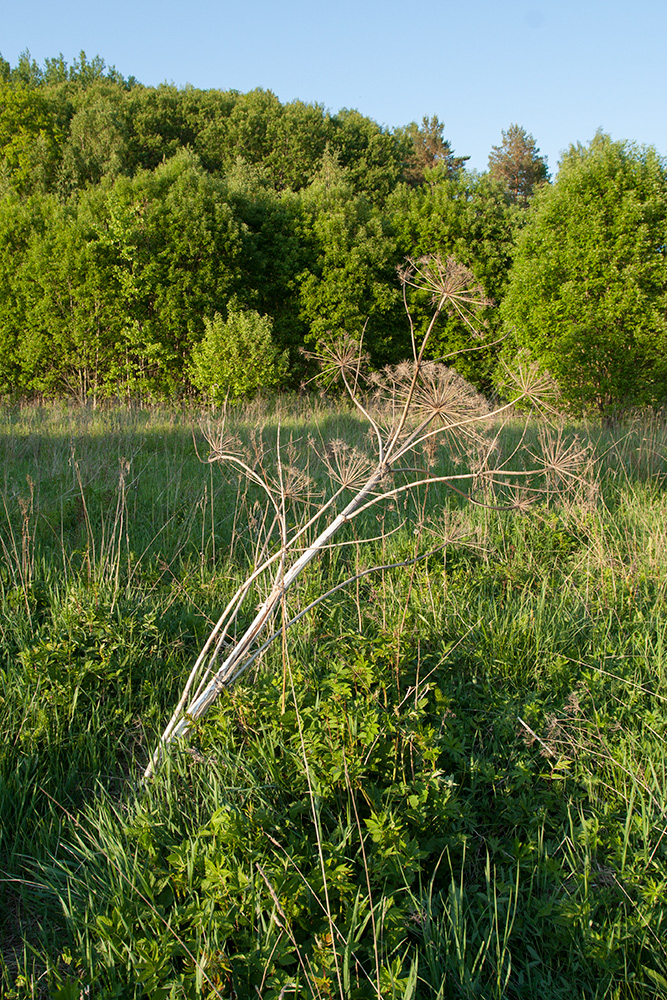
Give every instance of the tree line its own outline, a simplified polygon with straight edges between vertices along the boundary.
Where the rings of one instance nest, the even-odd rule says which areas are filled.
[[[143,85],[83,53],[69,66],[60,55],[40,66],[25,53],[14,68],[0,58],[0,395],[70,395],[78,399],[167,397],[198,392],[217,399],[275,387],[296,387],[309,373],[303,350],[341,333],[360,334],[375,366],[398,362],[411,350],[395,269],[407,258],[429,253],[454,256],[471,270],[497,307],[487,310],[479,343],[458,317],[444,318],[431,344],[431,356],[449,359],[478,389],[493,391],[502,357],[524,348],[554,373],[573,406],[605,411],[615,406],[665,400],[667,169],[657,153],[597,135],[588,147],[574,146],[565,154],[553,184],[532,136],[514,124],[490,152],[488,172],[473,172],[452,148],[436,115],[392,130],[353,110],[331,111],[299,100],[283,104],[269,91],[240,92]],[[427,321],[428,302],[410,302],[418,323]]]

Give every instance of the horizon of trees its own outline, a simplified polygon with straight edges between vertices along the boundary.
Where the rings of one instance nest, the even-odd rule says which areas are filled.
[[[443,316],[430,355],[448,360],[481,391],[492,391],[499,358],[523,346],[567,384],[568,364],[586,365],[586,351],[575,345],[577,322],[600,322],[582,307],[568,335],[536,333],[535,317],[548,315],[540,301],[518,303],[517,282],[538,282],[525,257],[541,259],[551,233],[563,245],[564,232],[544,207],[556,191],[576,201],[585,189],[570,180],[599,150],[598,136],[587,150],[566,153],[554,182],[531,134],[513,123],[490,152],[488,172],[467,171],[467,157],[454,152],[437,115],[392,131],[353,109],[331,113],[321,105],[281,101],[268,90],[247,92],[146,87],[82,53],[69,67],[61,55],[38,66],[26,52],[14,68],[0,57],[0,396],[61,395],[81,399],[164,397],[206,391],[201,360],[206,357],[215,371],[234,370],[209,354],[225,350],[224,330],[261,330],[253,362],[268,386],[277,381],[268,361],[277,357],[283,387],[296,387],[309,373],[303,350],[342,332],[361,333],[375,367],[407,357],[411,345],[395,269],[406,259],[428,253],[452,254],[470,269],[499,308],[487,310],[479,344],[459,319]],[[664,315],[665,163],[653,152],[648,183],[641,171],[627,169],[628,198],[645,206],[622,214],[629,226],[645,225],[646,240],[624,240],[610,227],[618,255],[631,255],[622,266],[612,253],[604,281],[622,283],[643,267],[653,277],[637,284],[631,314],[642,335],[630,340],[652,387],[620,394],[628,379],[614,375],[605,394],[588,393],[586,405],[601,410],[620,403],[659,402],[665,398],[664,365],[649,356],[665,350],[658,316]],[[595,197],[586,196],[599,241],[621,190],[610,166],[596,177],[608,215],[595,216]],[[589,344],[622,337],[611,323],[587,334]],[[631,163],[646,158],[645,152],[607,141]],[[426,321],[428,303],[412,298],[417,328]],[[551,286],[552,319],[567,312]],[[242,384],[261,389],[261,378],[252,376]]]

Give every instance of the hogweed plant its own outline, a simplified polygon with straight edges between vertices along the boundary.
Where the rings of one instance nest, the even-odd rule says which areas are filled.
[[[504,421],[515,418],[517,404],[550,409],[553,386],[549,379],[522,358],[506,371],[505,400],[493,407],[452,368],[426,357],[433,329],[443,311],[455,313],[475,332],[475,315],[490,303],[470,271],[450,257],[430,256],[408,261],[399,273],[412,341],[412,359],[379,372],[367,372],[363,342],[346,335],[322,348],[319,355],[320,377],[328,385],[337,380],[367,426],[371,443],[369,452],[336,440],[322,447],[312,438],[306,448],[282,442],[279,425],[271,462],[261,433],[256,434],[246,455],[237,440],[227,433],[225,422],[203,429],[210,449],[208,462],[223,464],[245,477],[265,498],[255,512],[253,565],[213,628],[190,673],[177,706],[146,769],[145,778],[152,776],[168,744],[185,737],[225,688],[234,683],[276,639],[333,592],[389,565],[367,568],[311,601],[289,618],[286,595],[313,559],[350,542],[337,536],[358,517],[364,527],[371,521],[361,516],[376,508],[397,510],[406,497],[440,482],[472,503],[499,510],[523,510],[537,498],[582,481],[588,452],[576,439],[568,443],[560,433],[543,432],[541,453],[527,452],[523,433],[509,455],[500,455],[500,431]],[[430,294],[433,309],[428,327],[419,341],[408,303],[409,288]],[[325,468],[326,489],[316,498],[309,466],[313,457]],[[455,462],[456,472],[442,473],[441,451]],[[408,566],[430,553],[419,553],[390,567]],[[239,628],[249,605],[256,608],[247,627]],[[377,531],[369,533],[352,541],[378,541]],[[444,531],[436,548],[444,548],[452,539]],[[381,516],[381,537],[386,539],[391,530]]]

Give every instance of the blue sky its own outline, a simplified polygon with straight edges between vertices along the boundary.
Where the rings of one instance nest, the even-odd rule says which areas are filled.
[[[162,82],[245,91],[260,86],[273,91],[283,102],[296,98],[322,104],[330,110],[352,107],[392,128],[435,114],[445,123],[445,133],[457,154],[470,156],[469,166],[486,170],[489,150],[501,141],[501,132],[515,121],[532,134],[554,172],[561,152],[573,142],[587,143],[599,127],[616,138],[654,146],[667,156],[667,0],[550,0],[421,0],[409,6],[402,0],[339,0],[335,5],[302,0],[179,0],[96,0],[30,0],[24,5],[3,0],[0,9],[0,52],[13,66],[25,48],[39,62],[62,53],[69,64],[84,49],[89,58],[98,54],[121,72],[151,86]]]

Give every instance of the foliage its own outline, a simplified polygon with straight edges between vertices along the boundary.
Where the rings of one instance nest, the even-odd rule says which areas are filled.
[[[190,749],[175,748],[159,778],[146,788],[128,782],[145,763],[155,728],[214,611],[248,567],[256,530],[245,518],[263,509],[196,460],[199,415],[182,411],[74,408],[53,404],[0,410],[0,456],[7,472],[0,508],[0,721],[5,735],[0,752],[0,992],[10,1000],[41,996],[266,996],[388,998],[652,1000],[664,994],[667,849],[664,833],[667,562],[667,430],[658,417],[595,433],[599,491],[517,517],[465,506],[433,487],[422,511],[425,531],[458,531],[447,550],[410,570],[392,570],[360,580],[358,593],[340,591],[301,623],[285,651],[270,653],[254,679],[223,695]],[[261,423],[367,449],[361,420],[341,409],[295,400],[289,408],[230,407],[234,433],[249,444]],[[312,570],[299,600],[379,557],[387,561],[415,551],[415,518],[370,554],[351,546]],[[510,424],[501,431],[499,447],[512,454],[523,430]],[[527,445],[536,449],[545,426],[529,426]],[[567,440],[591,430],[580,424],[561,428]],[[120,458],[130,463],[123,493]]]
[[[61,146],[61,159],[57,183],[59,193],[63,196],[97,183],[106,177],[112,178],[132,172],[132,152],[129,140],[132,127],[130,116],[131,108],[126,91],[105,81],[90,84],[76,96],[71,108],[67,135]]]
[[[286,353],[280,353],[273,343],[271,319],[252,310],[241,310],[232,303],[225,321],[218,313],[212,320],[205,318],[205,337],[192,351],[192,380],[194,385],[216,403],[221,403],[228,399],[234,400],[279,387],[286,374]]]
[[[280,348],[289,350],[289,383],[298,384],[298,376],[304,362],[300,353],[307,327],[300,317],[299,300],[294,288],[296,276],[313,267],[314,243],[315,238],[300,193],[275,190],[270,183],[267,172],[260,167],[238,161],[226,175],[226,197],[243,231],[242,282],[238,283],[236,297],[243,306],[271,316],[274,324],[273,335]]]
[[[5,393],[26,388],[22,373],[21,351],[23,338],[28,328],[28,319],[31,307],[27,295],[17,294],[19,284],[27,284],[29,271],[28,260],[28,251],[37,233],[44,233],[46,210],[41,198],[21,199],[16,192],[9,190],[0,201],[0,302],[2,306],[0,313],[0,392]]]
[[[59,142],[62,135],[55,106],[43,93],[25,86],[14,86],[9,81],[0,79],[0,165],[4,174],[8,177],[13,187],[20,191],[31,190],[41,180],[42,185],[47,186],[53,182],[59,154]]]
[[[414,122],[407,126],[404,132],[406,139],[410,140],[412,147],[408,157],[404,174],[405,180],[412,185],[418,185],[433,177],[433,171],[437,173],[438,178],[452,179],[459,175],[468,157],[455,156],[449,141],[444,138],[444,124],[434,115],[429,118],[425,115],[420,126]]]
[[[393,133],[354,110],[343,109],[331,119],[332,134],[329,142],[323,153],[331,152],[345,169],[356,194],[360,194],[376,205],[381,204],[400,179],[406,154],[406,145],[400,133]],[[318,165],[321,170],[325,165],[322,158]]]
[[[121,394],[163,394],[182,384],[185,362],[203,330],[203,318],[223,306],[234,290],[243,242],[243,228],[227,202],[225,185],[204,172],[194,155],[185,150],[153,171],[140,171],[131,179],[124,177],[89,188],[64,204],[52,195],[35,195],[28,205],[6,196],[0,208],[8,236],[0,258],[0,296],[4,308],[0,323],[0,339],[9,360],[7,379],[0,391],[38,391],[50,394],[68,393],[82,399]]]
[[[15,67],[0,61],[0,225],[6,241],[0,247],[0,393],[14,397],[41,394],[78,398],[188,396],[192,351],[204,334],[204,317],[224,316],[232,300],[273,320],[275,344],[289,355],[283,388],[293,388],[313,376],[302,349],[345,332],[360,334],[376,369],[409,356],[396,273],[406,258],[431,253],[452,254],[469,267],[497,306],[505,299],[514,254],[514,279],[504,318],[488,309],[479,343],[457,317],[442,317],[431,339],[430,357],[450,360],[463,376],[488,395],[495,391],[500,343],[506,337],[507,354],[525,346],[557,375],[571,404],[605,413],[626,405],[663,402],[665,381],[664,312],[664,168],[655,154],[625,146],[616,168],[602,153],[603,138],[566,155],[558,182],[533,211],[524,211],[548,174],[531,135],[512,124],[491,152],[488,174],[468,173],[465,156],[456,156],[437,115],[391,130],[353,109],[330,110],[297,100],[284,103],[263,87],[244,93],[170,86],[146,87],[83,52],[69,66],[61,54],[41,66],[25,51]],[[409,298],[418,333],[429,325],[427,301],[412,293]],[[515,256],[517,236],[530,217],[529,231]]]
[[[64,391],[82,402],[100,392],[105,383],[112,354],[117,350],[117,330],[122,320],[117,303],[111,301],[109,279],[91,236],[90,221],[70,206],[63,205],[51,196],[44,195],[33,200],[40,205],[44,228],[33,229],[29,245],[13,282],[12,297],[22,302],[25,320],[17,351],[20,362],[20,381],[12,387],[57,394]],[[5,319],[5,333],[11,335],[9,324]]]
[[[125,374],[131,388],[133,378],[142,386],[157,393],[173,391],[182,381],[186,359],[201,335],[204,316],[211,315],[234,293],[243,246],[243,229],[226,200],[225,183],[205,173],[195,155],[185,149],[153,171],[141,171],[131,180],[121,178],[110,188],[100,229],[100,246],[110,245],[116,286],[120,291],[126,311],[123,341],[127,344],[130,368]]]
[[[399,294],[395,273],[397,258],[395,242],[389,221],[361,195],[355,194],[348,170],[340,165],[337,156],[325,155],[320,171],[300,198],[315,248],[314,260],[308,270],[299,275],[299,298],[302,318],[309,326],[306,342],[327,342],[344,332],[355,335],[368,325],[368,343],[376,364],[391,359],[392,341],[397,335]]]
[[[463,175],[455,179],[434,178],[434,182],[414,189],[403,187],[394,193],[388,207],[391,215],[399,249],[405,255],[437,252],[443,256],[452,255],[469,267],[495,304],[502,301],[506,288],[515,240],[522,221],[519,212],[509,203],[505,189],[486,176]],[[484,392],[490,389],[502,334],[497,310],[486,308],[478,329],[483,335],[482,340],[473,338],[469,327],[457,316],[443,315],[433,332],[429,349],[429,356],[452,365],[473,384]],[[410,300],[418,332],[425,330],[429,323],[428,297],[413,296]]]
[[[667,168],[654,149],[638,149],[598,133],[588,148],[573,146],[563,158],[555,184],[537,193],[526,224],[519,237],[507,294],[501,308],[515,339],[555,375],[567,400],[574,409],[608,414],[622,406],[664,402],[667,389],[667,258],[665,251],[667,232]]]
[[[368,341],[377,364],[399,359],[405,348],[396,321],[399,303],[393,272],[400,260],[382,204],[400,178],[408,148],[406,140],[355,111],[327,112],[323,107],[296,101],[284,105],[269,91],[257,89],[246,94],[171,87],[146,88],[109,70],[98,56],[90,63],[84,54],[70,67],[60,55],[40,68],[26,53],[15,71],[9,66],[4,80],[7,141],[0,151],[5,181],[0,187],[8,228],[17,227],[17,241],[8,243],[0,340],[9,374],[0,387],[3,393],[73,394],[80,399],[118,394],[163,395],[186,390],[192,347],[202,339],[204,316],[224,315],[234,295],[242,306],[273,318],[276,342],[290,353],[288,383],[295,386],[306,373],[301,350],[310,327],[316,339],[339,327],[360,328],[369,319]],[[316,191],[333,163],[340,172],[336,199],[320,198]]]
[[[507,188],[513,201],[526,204],[534,189],[548,180],[548,170],[546,160],[540,155],[533,136],[516,124],[512,124],[507,131],[502,131],[502,145],[493,147],[489,156],[489,173],[492,178],[504,184]]]

